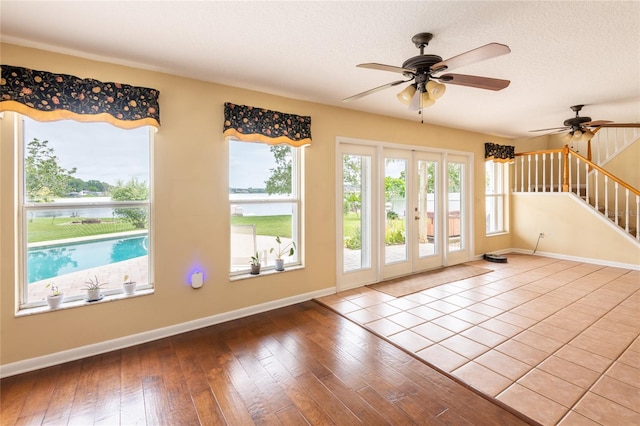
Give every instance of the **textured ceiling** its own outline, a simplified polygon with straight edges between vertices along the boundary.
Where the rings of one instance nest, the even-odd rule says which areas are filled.
[[[618,122],[640,122],[640,2],[636,1],[487,1],[359,2],[325,1],[321,2],[113,1],[0,1],[0,33],[2,41],[118,63],[320,103],[419,121],[420,117],[396,100],[396,95],[405,85],[393,87],[347,104],[340,99],[401,78],[397,73],[357,68],[358,63],[375,62],[399,66],[408,58],[419,54],[410,37],[419,32],[432,32],[434,37],[424,53],[439,55],[445,59],[491,42],[505,43],[513,50],[510,54],[458,68],[452,72],[512,80],[509,88],[499,92],[449,85],[444,96],[433,107],[423,110],[425,122],[510,137],[533,136],[528,130],[560,126],[564,120],[573,116],[570,105],[587,104],[580,115]]]

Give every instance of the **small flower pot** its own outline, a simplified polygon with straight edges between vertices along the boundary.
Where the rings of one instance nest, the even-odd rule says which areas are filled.
[[[251,265],[251,270],[250,274],[254,275],[258,275],[259,274],[261,269],[261,265],[259,264],[256,265],[252,264]]]
[[[87,297],[86,299],[88,302],[100,300],[102,296],[100,289],[89,289],[91,290],[87,290]]]
[[[278,271],[284,271],[284,259],[275,259],[275,270]]]
[[[47,302],[50,309],[58,309],[63,301],[63,297],[64,297],[63,293],[61,293],[57,295],[48,295],[47,298]]]
[[[136,287],[136,283],[134,282],[125,282],[127,283],[123,283],[123,288],[125,295],[134,295],[135,293]]]

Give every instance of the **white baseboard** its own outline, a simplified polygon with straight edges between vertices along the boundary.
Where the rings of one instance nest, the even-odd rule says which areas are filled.
[[[8,364],[0,365],[0,378],[7,377],[35,370],[124,348],[198,329],[217,324],[276,309],[336,293],[335,286],[325,289],[298,295],[236,310],[153,330],[93,344]]]
[[[565,260],[569,260],[579,262],[627,269],[636,270],[640,270],[640,264],[630,264],[599,259],[587,258],[540,251],[536,251],[535,255]],[[501,251],[503,253],[510,253],[508,252],[533,255],[532,250],[512,248],[512,249]]]

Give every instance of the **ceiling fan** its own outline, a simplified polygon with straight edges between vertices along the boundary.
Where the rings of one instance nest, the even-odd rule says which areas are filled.
[[[409,58],[400,67],[376,63],[362,63],[356,67],[395,72],[402,74],[406,79],[392,82],[343,99],[342,102],[349,102],[391,87],[408,82],[414,81],[397,95],[399,101],[408,106],[412,110],[418,110],[432,105],[444,94],[446,87],[443,83],[499,91],[509,86],[510,81],[506,80],[462,74],[438,74],[445,71],[472,63],[506,54],[511,51],[507,45],[496,43],[491,43],[444,60],[440,56],[424,54],[424,49],[434,36],[430,33],[419,33],[412,37],[412,41],[420,51],[420,55]]]
[[[578,114],[585,105],[575,105],[570,107],[575,113],[575,117],[570,118],[565,120],[562,127],[533,130],[529,132],[539,132],[546,131],[550,134],[569,132],[561,138],[565,143],[582,141],[585,142],[591,140],[595,134],[591,129],[597,129],[603,127],[625,127],[627,128],[640,127],[640,123],[616,123],[606,120],[602,120],[592,121],[591,117],[582,117]]]

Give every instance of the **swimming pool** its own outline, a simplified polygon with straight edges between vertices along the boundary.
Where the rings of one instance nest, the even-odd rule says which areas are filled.
[[[122,237],[53,245],[28,249],[27,269],[28,273],[28,283],[47,279],[66,274],[135,258],[148,254],[148,235],[139,235],[132,237]]]

